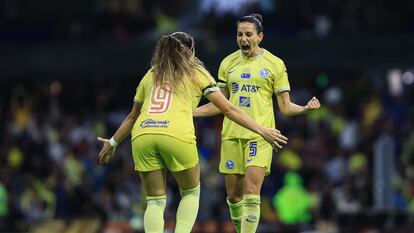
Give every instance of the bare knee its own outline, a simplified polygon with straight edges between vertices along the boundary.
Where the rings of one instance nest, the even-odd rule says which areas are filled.
[[[165,189],[159,189],[147,188],[145,191],[148,197],[149,196],[162,196],[166,195],[166,193]]]
[[[242,187],[240,188],[236,186],[232,187],[228,187],[227,189],[227,193],[228,199],[231,203],[237,203],[243,200],[243,189]]]
[[[247,183],[245,184],[244,195],[259,195],[260,193],[260,191],[261,187],[255,184],[249,183]]]
[[[228,194],[228,199],[230,203],[238,203],[243,200],[243,195]]]

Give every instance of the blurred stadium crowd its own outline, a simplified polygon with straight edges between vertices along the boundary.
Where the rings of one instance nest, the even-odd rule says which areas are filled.
[[[290,75],[293,101],[303,104],[313,95],[318,96],[322,104],[321,109],[305,116],[289,117],[276,113],[276,127],[289,137],[289,145],[274,156],[271,174],[265,180],[262,191],[261,223],[258,232],[414,232],[414,137],[413,72],[395,70],[382,73],[360,70],[351,72],[331,71],[306,74],[298,77]],[[69,77],[58,78],[48,77],[41,79],[0,77],[0,232],[141,232],[143,211],[145,204],[138,176],[134,171],[128,139],[118,147],[115,156],[108,166],[98,165],[97,155],[101,146],[95,137],[111,135],[130,109],[135,89],[139,81],[126,77],[113,77],[97,74],[94,78],[85,79]],[[350,34],[391,34],[414,33],[414,2],[401,0],[387,1],[331,1],[213,0],[186,1],[182,0],[161,1],[125,0],[74,1],[70,2],[6,0],[0,4],[0,41],[20,41],[25,47],[40,41],[65,41],[74,39],[81,41],[111,38],[124,41],[132,37],[156,38],[162,34],[177,30],[189,31],[209,46],[216,37],[235,34],[235,22],[239,16],[253,12],[261,12],[264,16],[265,34],[291,38],[326,37]],[[202,182],[200,210],[194,232],[234,232],[228,215],[223,177],[218,173],[221,121],[221,116],[195,120],[202,171]],[[168,177],[168,202],[165,214],[167,232],[171,232],[179,193],[174,180]]]
[[[151,35],[174,31],[178,29],[185,31],[199,31],[204,35],[220,36],[224,34],[234,34],[235,19],[242,15],[254,12],[260,12],[264,17],[267,35],[275,34],[285,36],[311,36],[316,35],[322,37],[332,35],[355,33],[399,33],[413,30],[413,14],[414,4],[410,1],[401,0],[389,1],[366,1],[356,0],[344,1],[321,0],[317,1],[301,0],[292,1],[286,0],[234,0],[230,1],[220,0],[173,0],[169,1],[155,0],[151,1],[137,0],[91,0],[85,1],[79,0],[58,2],[50,0],[37,1],[5,0],[0,5],[0,20],[4,37],[24,39],[23,35],[31,34],[30,40],[60,37],[87,38],[94,38],[98,35],[105,36],[114,36],[121,40],[135,35],[147,33]]]

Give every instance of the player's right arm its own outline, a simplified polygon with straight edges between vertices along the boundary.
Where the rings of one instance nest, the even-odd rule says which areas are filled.
[[[129,114],[125,118],[114,134],[111,139],[109,139],[98,137],[97,139],[103,143],[102,149],[99,154],[99,159],[100,163],[108,163],[114,151],[116,146],[126,137],[130,134],[133,127],[140,114],[143,103],[145,99],[145,93],[146,93],[145,89],[148,89],[149,83],[152,83],[151,76],[151,69],[146,74],[141,80],[136,90],[136,93],[134,97],[134,103],[132,108]]]
[[[132,109],[128,115],[125,118],[121,124],[116,131],[112,138],[118,143],[122,142],[123,139],[129,135],[138,117],[139,117],[142,106],[142,104],[137,102],[134,102]],[[116,146],[111,145],[110,140],[110,139],[98,137],[97,139],[103,143],[102,149],[101,150],[99,154],[99,159],[100,163],[108,163],[114,151]]]
[[[207,117],[214,116],[218,115],[222,113],[222,111],[214,105],[214,104],[210,102],[197,108],[193,111],[193,116],[196,117]],[[221,93],[228,99],[230,95],[228,89],[226,88],[220,88]]]
[[[206,95],[206,96],[210,101],[212,103],[228,118],[238,124],[260,135],[269,143],[270,143],[275,150],[281,149],[283,144],[287,144],[288,138],[281,134],[279,130],[272,128],[265,128],[258,124],[254,120],[241,110],[230,102],[228,100],[224,95],[219,92],[212,92]]]

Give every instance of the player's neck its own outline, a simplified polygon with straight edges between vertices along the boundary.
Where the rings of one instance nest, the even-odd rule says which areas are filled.
[[[256,49],[257,50],[253,52],[251,56],[245,58],[250,59],[252,59],[253,60],[259,57],[264,53],[264,49],[259,47]]]

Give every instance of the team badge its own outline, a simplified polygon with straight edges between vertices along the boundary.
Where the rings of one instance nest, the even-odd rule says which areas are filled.
[[[226,168],[229,169],[233,169],[234,167],[234,161],[230,160],[227,160],[226,163]]]
[[[262,78],[265,78],[269,75],[269,71],[266,69],[261,69],[259,73]]]
[[[237,93],[237,92],[239,89],[239,85],[235,82],[233,82],[232,85],[232,93]]]

